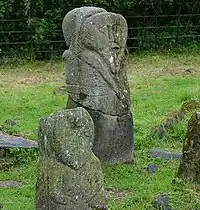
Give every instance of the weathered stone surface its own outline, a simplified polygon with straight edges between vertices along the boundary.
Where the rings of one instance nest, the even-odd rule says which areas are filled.
[[[9,147],[22,148],[36,148],[38,147],[38,143],[35,141],[28,140],[21,137],[18,137],[5,134],[4,133],[0,131],[0,148],[4,148],[6,147],[11,148]]]
[[[82,7],[70,11],[65,17],[63,21],[63,30],[65,39],[69,49],[64,52],[63,57],[65,61],[65,69],[67,89],[69,95],[68,100],[67,108],[74,108],[78,106],[86,108],[91,115],[95,124],[95,128],[100,127],[99,129],[95,129],[94,152],[101,160],[108,163],[125,162],[131,162],[134,156],[129,154],[133,152],[132,142],[133,140],[133,120],[130,111],[130,93],[127,81],[126,62],[124,53],[126,49],[127,31],[127,24],[125,19],[121,15],[108,12],[104,9],[93,7]],[[125,144],[127,148],[124,153],[129,152],[126,156],[122,157],[119,153],[119,159],[114,155],[120,151],[111,150],[117,141],[116,148],[120,146],[123,150]],[[114,119],[122,118],[124,125],[120,128]],[[98,112],[101,120],[96,120],[93,116],[93,112]],[[104,150],[107,155],[100,155]],[[101,129],[101,135],[96,134]],[[117,135],[113,134],[115,128]],[[109,124],[109,128],[104,126]],[[108,130],[111,131],[109,136]],[[96,145],[100,145],[99,149]],[[105,118],[105,123],[102,119]]]
[[[121,115],[126,114],[129,110],[130,101],[129,96],[129,89],[127,83],[126,72],[124,68],[125,61],[124,54],[127,36],[127,24],[125,19],[120,15],[107,12],[104,9],[92,7],[83,7],[70,11],[65,17],[63,23],[63,30],[66,42],[69,46],[69,50],[64,52],[63,57],[66,62],[65,68],[67,88],[70,98],[74,101],[86,107],[94,110],[98,110],[104,113],[112,115]]]
[[[183,156],[181,160],[178,172],[178,176],[184,179],[200,184],[200,112],[195,112],[192,116],[188,123],[188,126],[185,140],[183,148]]]
[[[94,153],[100,160],[110,164],[113,164],[123,162],[129,162],[134,159],[133,158],[133,150],[132,152],[133,144],[133,139],[132,141],[133,133],[133,124],[131,111],[129,114],[121,116],[122,117],[117,116],[113,116],[102,114],[101,112],[95,111],[91,111],[90,113],[93,119],[95,126],[95,140],[93,146],[93,151]]]
[[[163,159],[166,160],[175,159],[179,159],[183,156],[182,155],[181,153],[169,152],[165,151],[155,148],[151,148],[149,151],[149,156],[153,158]]]
[[[94,135],[94,124],[88,112],[84,109],[79,107],[79,108],[58,112],[46,118],[42,118],[40,122],[39,133],[39,144],[40,156],[38,168],[38,174],[36,200],[36,209],[41,210],[59,210],[81,210],[102,208],[106,203],[103,185],[103,177],[99,160],[92,152],[92,146]]]

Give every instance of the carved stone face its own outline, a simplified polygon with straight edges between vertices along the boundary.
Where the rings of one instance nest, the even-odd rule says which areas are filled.
[[[121,25],[120,25],[115,24],[110,27],[109,25],[108,27],[108,31],[110,47],[111,56],[109,60],[112,66],[113,63],[114,67],[113,69],[117,70],[111,73],[116,73],[118,72],[120,68],[120,64],[124,56],[125,45],[124,44],[122,38],[123,40],[123,30]]]
[[[90,17],[86,19],[81,28],[80,33],[81,34],[80,39],[81,44],[87,48],[97,53],[102,56],[105,61],[110,67],[112,73],[114,74],[118,72],[120,68],[120,64],[122,59],[124,55],[124,51],[126,46],[127,34],[127,27],[126,20],[120,15],[112,13],[106,12],[101,12]]]
[[[121,115],[127,112],[129,101],[128,95],[129,91],[127,86],[126,69],[124,68],[125,60],[124,52],[126,47],[127,33],[128,29],[126,21],[124,17],[118,14],[107,12],[99,8],[89,7],[91,8],[83,8],[75,9],[65,16],[63,23],[63,30],[66,42],[69,46],[69,50],[64,51],[63,57],[65,60],[65,69],[67,89],[70,97],[73,101],[86,107],[95,110],[100,110],[104,113],[115,115]]]
[[[103,9],[91,7],[87,8],[82,8],[73,10],[66,15],[63,22],[63,30],[66,42],[70,47],[71,51],[78,54],[84,50],[84,48],[88,49],[100,54],[110,68],[112,73],[114,74],[118,72],[120,68],[120,64],[123,56],[126,44],[127,36],[127,25],[126,21],[123,16],[113,13],[107,12]]]

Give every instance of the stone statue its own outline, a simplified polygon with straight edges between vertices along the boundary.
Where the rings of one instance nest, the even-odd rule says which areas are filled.
[[[183,148],[183,155],[180,164],[178,172],[178,176],[189,181],[191,181],[199,185],[200,183],[200,112],[194,112],[192,116],[188,123],[188,126],[185,140]]]
[[[104,9],[93,7],[82,7],[70,11],[65,17],[63,21],[63,31],[66,43],[70,48],[64,52],[63,57],[65,61],[65,69],[67,89],[69,97],[68,98],[67,108],[84,107],[90,114],[93,120],[95,127],[95,138],[93,146],[93,151],[98,158],[104,162],[114,164],[114,163],[131,162],[133,159],[133,121],[132,114],[130,110],[130,93],[127,81],[126,64],[125,56],[127,35],[127,23],[123,16],[108,12]]]
[[[101,209],[106,209],[105,204],[106,204],[105,195],[103,187],[103,177],[99,160],[92,152],[92,147],[94,135],[94,124],[88,112],[82,108],[77,108],[64,111],[60,111],[40,120],[39,133],[38,141],[39,145],[40,156],[38,168],[38,176],[36,190],[36,210],[78,210]]]

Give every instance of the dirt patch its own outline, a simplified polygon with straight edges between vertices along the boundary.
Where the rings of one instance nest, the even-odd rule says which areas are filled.
[[[16,88],[20,87],[24,88],[36,85],[48,83],[54,83],[63,84],[64,82],[64,77],[63,73],[57,72],[50,72],[52,73],[44,72],[39,73],[35,72],[25,72],[21,73],[14,73],[13,75],[9,73],[10,74],[2,73],[0,75],[0,88]]]
[[[40,84],[51,83],[59,83],[64,84],[64,72],[63,63],[61,62],[51,62],[53,61],[46,62],[42,62],[36,61],[36,62],[24,64],[25,65],[20,65],[13,67],[14,66],[0,67],[0,88],[16,88],[20,87],[24,88]]]
[[[177,67],[171,68],[166,67],[162,68],[156,68],[152,71],[152,75],[157,76],[155,77],[160,76],[168,76],[166,75],[171,76],[193,76],[197,74],[198,74],[198,72],[195,68],[191,67]]]

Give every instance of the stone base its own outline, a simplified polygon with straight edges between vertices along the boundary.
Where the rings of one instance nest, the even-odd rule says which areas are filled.
[[[95,128],[95,138],[93,146],[93,150],[94,154],[101,160],[99,161],[110,164],[121,163],[129,163],[133,161],[133,119],[131,111],[128,115],[121,116],[121,117],[102,114],[101,112],[88,110],[94,122]]]
[[[100,159],[100,161],[108,164],[125,163],[129,163],[133,161],[133,117],[131,112],[128,114],[119,117],[119,116],[106,115],[99,111],[91,110],[85,107],[84,107],[89,113],[93,120],[95,128],[95,134],[93,146],[93,151],[96,156]],[[75,102],[69,96],[67,106],[66,108],[69,109],[78,107],[82,107],[82,105]]]
[[[100,164],[98,159],[94,156],[79,170],[73,170],[68,167],[64,166],[63,164],[57,163],[53,160],[50,160],[43,157],[39,158],[38,171],[38,175],[36,189],[36,210],[90,210],[107,209],[106,206],[107,201],[106,199],[105,192],[102,185],[103,181],[102,173]]]

